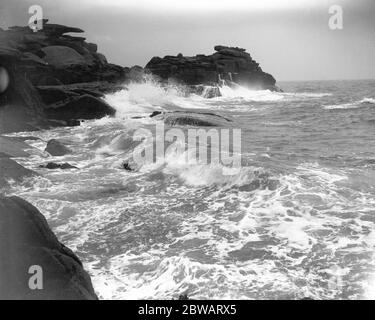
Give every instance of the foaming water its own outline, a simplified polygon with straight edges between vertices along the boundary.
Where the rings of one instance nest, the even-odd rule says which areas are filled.
[[[365,98],[361,100],[351,103],[347,103],[335,105],[330,105],[323,107],[328,110],[339,109],[354,109],[364,107],[371,105],[375,105],[375,99],[369,98]]]
[[[234,89],[221,87],[222,97],[207,99],[197,96],[188,96],[172,86],[167,88],[149,82],[133,85],[105,98],[117,111],[116,117],[84,122],[79,126],[16,134],[16,136],[34,136],[41,139],[26,141],[34,148],[30,157],[16,159],[24,166],[36,171],[40,176],[27,179],[20,184],[13,182],[7,193],[19,195],[34,204],[45,216],[60,240],[76,252],[91,275],[99,297],[109,299],[177,298],[183,292],[196,299],[278,299],[310,297],[317,299],[372,298],[375,272],[374,250],[375,246],[375,150],[373,126],[375,111],[372,107],[374,82],[342,82],[287,83],[281,86],[287,93],[277,93],[266,91],[255,92],[244,88]],[[234,126],[242,130],[242,167],[234,168],[186,160],[186,152],[179,153],[172,150],[154,163],[138,167],[133,171],[124,170],[123,165],[139,142],[132,140],[134,131],[139,128],[152,129],[156,122],[147,116],[155,110],[177,110],[182,109],[208,109],[234,120]],[[74,153],[61,157],[52,157],[43,151],[48,140],[53,138],[62,140]],[[46,170],[38,166],[51,161],[69,163],[79,168],[70,170]],[[332,112],[324,107],[351,104],[353,100],[369,108],[345,108],[340,112]],[[130,119],[135,116],[145,116],[145,119]]]

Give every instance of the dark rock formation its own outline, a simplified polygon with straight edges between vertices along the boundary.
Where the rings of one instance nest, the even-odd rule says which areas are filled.
[[[127,170],[128,171],[133,171],[135,170],[131,165],[129,161],[125,161],[122,165],[123,169]]]
[[[12,159],[8,158],[8,155],[0,152],[0,189],[9,186],[9,181],[12,180],[16,182],[21,182],[24,178],[38,175],[33,171],[25,168]]]
[[[28,130],[34,130],[43,118],[43,104],[36,90],[30,81],[25,75],[24,71],[21,66],[21,53],[17,50],[4,45],[2,35],[7,32],[2,32],[0,35],[0,67],[5,69],[9,79],[9,84],[4,92],[0,93],[0,133],[5,132]]]
[[[104,86],[96,85],[96,90],[92,91],[90,84],[86,90],[84,84],[74,92],[78,95],[89,94],[98,97],[104,93],[99,91],[104,87],[109,87],[108,83],[122,83],[125,79],[125,72],[123,67],[108,63],[104,56],[98,53],[96,44],[85,42],[85,38],[65,34],[69,32],[84,32],[80,29],[54,24],[49,24],[47,20],[43,20],[43,29],[35,33],[28,27],[11,27],[7,30],[0,32],[0,68],[1,72],[0,101],[0,133],[18,131],[35,130],[51,126],[64,125],[63,122],[49,121],[45,111],[47,104],[59,102],[58,98],[64,100],[65,98],[60,95],[56,96],[53,102],[41,98],[39,86],[59,86],[79,83],[96,82],[105,82]],[[5,86],[6,81],[10,83]],[[90,116],[85,118],[94,118]]]
[[[204,127],[221,126],[226,127],[231,120],[219,115],[213,113],[209,113],[188,111],[187,112],[183,111],[175,111],[173,112],[169,112],[158,114],[152,114],[151,116],[157,119],[163,120],[166,125],[173,126],[189,126]]]
[[[82,95],[84,96],[79,96],[75,99],[69,100],[65,103],[63,102],[58,104],[52,105],[45,109],[46,113],[50,119],[64,120],[81,119],[95,119],[110,115],[115,115],[115,110],[105,102],[105,101],[90,95]]]
[[[140,82],[144,80],[145,70],[140,66],[137,65],[130,68],[125,68],[125,72],[127,81],[138,82]]]
[[[64,84],[105,80],[110,81],[124,80],[124,71],[122,67],[108,63],[105,58],[97,53],[97,45],[86,42],[84,37],[80,37],[68,35],[65,33],[83,33],[84,31],[80,29],[56,24],[49,24],[47,20],[43,20],[43,29],[37,32],[33,32],[28,26],[22,27],[12,27],[0,34],[0,42],[5,47],[15,51],[19,55],[22,68],[27,74],[32,84],[37,85],[44,81],[45,77],[53,77]]]
[[[47,222],[43,215],[32,205],[19,197],[5,197],[0,195],[0,299],[55,300],[76,300],[80,299],[89,300],[97,299],[89,276],[83,268],[80,260],[71,250],[60,243],[49,227]],[[29,282],[34,273],[32,266],[37,266],[41,268],[42,272],[43,289],[30,289]]]
[[[220,84],[224,81],[228,83],[232,82],[255,89],[263,89],[278,90],[275,84],[276,82],[272,75],[263,72],[259,65],[244,49],[240,48],[221,46],[216,46],[214,55],[197,55],[193,57],[187,57],[180,54],[177,56],[153,57],[145,67],[153,74],[165,80],[173,80],[188,85],[215,85]]]
[[[49,140],[45,149],[46,152],[53,156],[62,156],[68,154],[72,152],[69,148],[65,146],[59,141],[55,139],[50,139],[52,140]]]
[[[61,170],[70,169],[78,169],[78,168],[74,166],[69,164],[70,163],[64,163],[60,164],[52,162],[50,162],[45,165],[41,165],[39,166],[40,168],[53,169],[63,169]]]

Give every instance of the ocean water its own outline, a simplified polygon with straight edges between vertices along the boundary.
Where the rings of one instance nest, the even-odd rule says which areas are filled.
[[[185,292],[190,298],[215,299],[296,299],[307,297],[316,299],[375,298],[375,81],[340,81],[279,83],[285,93],[221,87],[222,97],[209,99],[194,95],[186,96],[176,87],[162,88],[151,81],[141,84],[130,84],[128,89],[106,96],[106,100],[117,110],[116,117],[84,122],[81,126],[15,134],[19,136],[35,136],[41,139],[28,141],[34,148],[31,157],[16,159],[23,165],[42,175],[14,185],[7,193],[19,195],[34,204],[45,216],[60,240],[76,252],[91,275],[99,297],[106,299],[145,299],[149,298],[172,299]],[[229,174],[223,166],[182,162],[179,154],[171,152],[151,165],[146,165],[133,172],[123,170],[122,164],[132,153],[137,144],[132,139],[135,129],[152,128],[161,121],[147,116],[155,110],[186,110],[212,112],[232,119],[230,127],[242,129],[242,167]],[[63,140],[74,152],[63,157],[50,157],[43,151],[48,140],[54,138]],[[65,162],[77,166],[80,170],[45,170],[38,166],[50,161]]]

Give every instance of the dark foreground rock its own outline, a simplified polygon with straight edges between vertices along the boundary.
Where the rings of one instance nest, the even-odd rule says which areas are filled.
[[[8,155],[0,152],[0,189],[8,186],[10,181],[21,182],[25,178],[35,176],[38,174],[33,171],[25,168],[14,160],[7,157]]]
[[[49,227],[47,222],[43,215],[32,205],[19,197],[5,197],[0,195],[0,299],[61,300],[74,300],[78,299],[91,300],[97,299],[89,276],[83,268],[80,260],[71,250],[60,243]],[[36,272],[35,266],[42,269],[42,290],[30,288],[29,282],[36,284],[31,278]]]
[[[145,69],[164,80],[173,80],[188,85],[198,85],[202,84],[207,85],[220,85],[225,82],[228,84],[233,83],[249,87],[253,89],[260,89],[279,90],[276,86],[276,81],[272,75],[264,72],[256,61],[247,53],[245,49],[234,47],[216,46],[214,55],[204,55],[200,54],[192,57],[183,56],[182,54],[175,56],[155,57],[150,60]]]
[[[158,119],[163,120],[166,125],[173,126],[185,126],[206,127],[221,126],[225,127],[232,122],[231,120],[219,115],[213,113],[197,112],[192,112],[178,111],[161,113],[157,111],[149,116]]]
[[[62,156],[68,154],[70,154],[72,151],[61,142],[60,141],[55,139],[52,139],[47,142],[47,147],[46,145],[45,151],[49,153],[50,155],[55,156]]]
[[[24,142],[20,139],[1,136],[0,137],[0,152],[4,155],[6,155],[11,158],[14,157],[28,157],[30,154],[24,150],[33,148]]]

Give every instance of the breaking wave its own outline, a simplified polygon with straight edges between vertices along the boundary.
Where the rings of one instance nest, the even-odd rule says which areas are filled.
[[[347,103],[334,105],[330,105],[324,106],[324,109],[328,110],[343,109],[354,109],[364,107],[366,107],[370,105],[374,105],[375,103],[375,99],[371,98],[364,98],[364,99],[351,103]]]
[[[152,81],[142,83],[129,85],[121,91],[106,96],[106,101],[117,109],[117,117],[83,122],[79,127],[67,127],[17,134],[21,136],[34,136],[41,139],[27,141],[36,149],[29,158],[16,158],[20,164],[41,174],[20,183],[12,182],[9,193],[19,195],[34,204],[47,218],[49,223],[60,239],[76,252],[91,275],[99,297],[109,299],[172,299],[183,293],[194,299],[299,299],[305,297],[324,299],[373,297],[375,272],[374,191],[373,153],[368,143],[374,140],[367,125],[355,136],[358,124],[341,112],[332,113],[329,117],[320,116],[321,107],[349,105],[371,106],[375,103],[371,92],[353,92],[345,98],[321,92],[324,84],[311,83],[314,92],[281,93],[265,90],[256,92],[243,88],[220,87],[223,96],[211,99],[188,94],[176,86],[161,86]],[[149,119],[148,115],[154,110],[176,110],[181,109],[203,108],[232,114],[234,124],[243,130],[242,167],[235,168],[186,160],[187,152],[169,151],[165,157],[151,164],[138,167],[133,171],[124,169],[122,165],[131,155],[138,142],[132,141],[133,131],[140,127],[151,128],[155,123],[131,118],[140,116]],[[61,157],[51,157],[44,152],[48,139],[60,139],[74,152]],[[78,166],[79,170],[49,170],[38,167],[48,161],[65,162]],[[375,109],[361,108],[349,116],[369,118]],[[249,106],[256,106],[255,110],[244,114],[243,110],[249,111]],[[350,133],[346,136],[342,134],[343,128]],[[265,121],[279,126],[264,125]],[[357,155],[354,163],[352,151]],[[235,107],[243,108],[237,113]],[[283,125],[292,122],[293,126]]]

